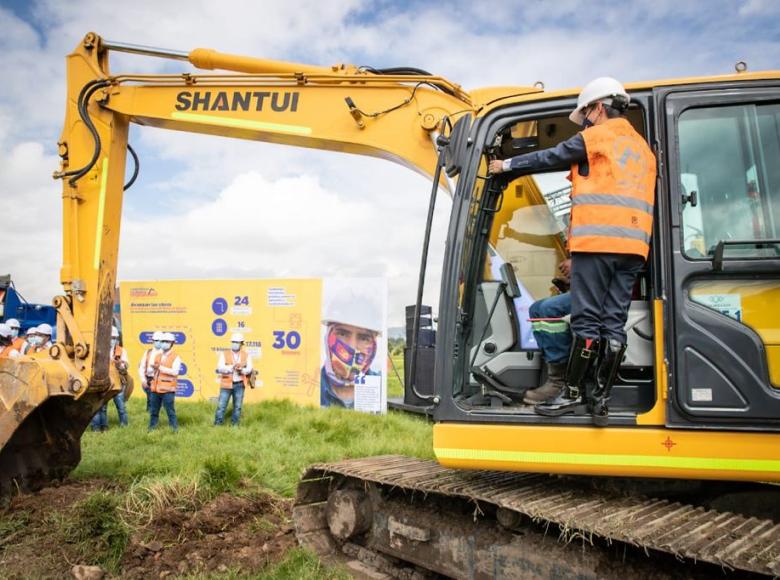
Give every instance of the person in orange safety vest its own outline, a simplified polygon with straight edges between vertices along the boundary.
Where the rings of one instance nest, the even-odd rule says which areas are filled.
[[[174,433],[178,431],[178,425],[175,407],[175,401],[177,382],[181,367],[182,361],[173,348],[175,341],[175,335],[165,331],[160,342],[161,350],[153,356],[151,365],[153,373],[150,385],[150,414],[149,431],[154,430],[158,423],[161,406],[165,408],[169,424]]]
[[[534,407],[537,413],[548,416],[592,412],[594,425],[603,426],[608,422],[608,399],[626,348],[627,339],[625,329],[633,288],[638,274],[643,268],[649,252],[653,221],[656,172],[656,158],[644,138],[634,129],[625,116],[630,99],[621,83],[613,78],[601,77],[585,86],[578,97],[577,106],[568,118],[584,129],[555,147],[503,160],[490,161],[489,170],[494,175],[508,170],[518,175],[570,168],[572,210],[567,247],[571,256],[571,327],[574,337],[562,388],[547,400]],[[584,402],[585,383],[595,367],[595,383],[592,396]]]
[[[245,388],[249,385],[249,377],[253,371],[252,360],[247,351],[243,349],[244,337],[242,333],[233,333],[231,337],[231,349],[221,352],[218,359],[217,372],[220,376],[220,393],[214,422],[214,426],[223,424],[225,414],[230,398],[233,397],[233,409],[230,423],[235,427],[239,424]]]
[[[25,342],[25,337],[20,336],[21,324],[17,319],[12,318],[7,320],[6,320],[5,324],[11,329],[11,334],[12,344],[14,349],[21,353]]]
[[[13,339],[12,341],[13,334],[12,329],[6,324],[0,322],[0,359],[5,358],[17,358],[21,355],[18,350],[14,348]]]

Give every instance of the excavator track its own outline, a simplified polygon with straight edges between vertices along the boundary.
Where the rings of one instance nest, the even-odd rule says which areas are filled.
[[[577,485],[573,479],[540,474],[452,470],[434,462],[398,456],[383,456],[310,466],[299,484],[293,518],[300,543],[324,556],[344,554],[371,568],[378,577],[423,578],[432,574],[457,578],[544,577],[614,578],[639,577],[707,577],[711,575],[780,575],[780,525],[774,521],[639,495],[600,490],[592,485]]]

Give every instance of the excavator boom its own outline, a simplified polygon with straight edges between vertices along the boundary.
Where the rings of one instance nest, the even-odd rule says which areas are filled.
[[[36,489],[52,478],[64,477],[80,460],[80,437],[97,409],[117,393],[120,383],[109,363],[109,348],[117,275],[117,260],[130,123],[141,125],[381,157],[430,176],[436,168],[437,154],[433,138],[443,121],[473,112],[468,94],[448,80],[419,71],[379,71],[344,65],[321,67],[224,54],[206,48],[187,53],[109,42],[90,32],[67,59],[67,103],[65,123],[59,143],[61,167],[54,176],[63,180],[63,259],[60,277],[65,293],[53,300],[58,312],[57,343],[46,353],[0,363],[0,496],[18,489]],[[109,70],[109,53],[113,50],[187,61],[197,68],[225,70],[232,73],[161,75],[112,75]]]

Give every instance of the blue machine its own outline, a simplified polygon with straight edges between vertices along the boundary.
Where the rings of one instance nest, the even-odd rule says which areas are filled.
[[[16,291],[10,275],[0,276],[0,323],[12,318],[19,320],[21,327],[21,334],[31,327],[46,323],[56,330],[56,310],[52,305],[34,304],[29,303]]]

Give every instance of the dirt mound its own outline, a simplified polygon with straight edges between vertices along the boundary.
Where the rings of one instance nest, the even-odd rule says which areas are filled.
[[[258,491],[239,495],[222,494],[194,508],[185,509],[167,508],[146,525],[132,529],[119,566],[119,576],[131,578],[152,578],[173,577],[185,574],[227,572],[254,573],[281,559],[296,543],[290,521],[291,501]],[[70,481],[34,494],[24,494],[13,499],[8,507],[0,512],[0,578],[71,578],[71,566],[85,563],[83,545],[76,544],[62,532],[68,528],[61,523],[71,517],[78,504],[97,492],[106,491],[122,497],[125,490],[112,482],[97,480]]]
[[[157,578],[172,575],[201,573],[218,571],[255,572],[278,560],[296,543],[289,519],[291,507],[290,501],[266,495],[244,497],[222,494],[195,512],[184,512],[172,509],[166,510],[148,526],[136,532],[132,537],[122,562],[124,576],[131,578]]]

